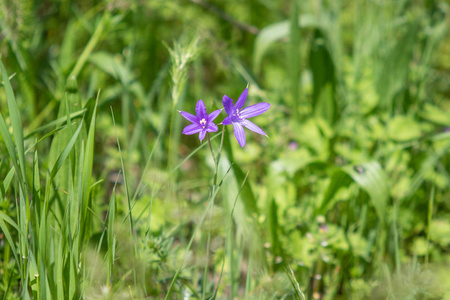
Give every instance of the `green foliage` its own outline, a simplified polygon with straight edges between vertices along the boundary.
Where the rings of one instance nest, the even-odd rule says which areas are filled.
[[[103,1],[93,6],[91,1],[29,1],[7,0],[0,3],[0,284],[0,299],[128,299],[132,298],[275,299],[441,299],[450,296],[449,260],[450,134],[448,0],[414,1],[215,1]],[[238,94],[249,83],[248,106],[262,101],[271,103],[271,109],[254,121],[268,132],[270,139],[247,132],[247,145],[243,149],[236,143],[231,127],[211,136],[213,159],[206,143],[199,144],[197,137],[180,134],[185,123],[176,110],[193,111],[197,99],[203,99],[209,111],[222,108],[222,96]]]

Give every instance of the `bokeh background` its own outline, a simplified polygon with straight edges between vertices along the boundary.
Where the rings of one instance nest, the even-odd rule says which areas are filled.
[[[0,2],[0,51],[3,70],[0,106],[3,122],[0,140],[0,290],[1,298],[68,299],[182,299],[440,299],[450,296],[450,48],[449,0],[303,1],[238,0],[108,1],[4,0]],[[269,101],[271,110],[251,120],[266,131],[269,138],[247,131],[247,146],[240,148],[230,127],[226,129],[219,172],[222,183],[211,210],[207,205],[215,165],[207,146],[195,136],[181,136],[182,128],[188,124],[176,110],[193,112],[197,100],[203,99],[209,111],[221,108],[223,94],[236,100],[249,83],[247,105]],[[211,140],[217,152],[220,138]]]

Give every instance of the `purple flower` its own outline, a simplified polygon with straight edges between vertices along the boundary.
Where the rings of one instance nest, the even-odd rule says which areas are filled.
[[[206,109],[204,102],[200,99],[196,105],[196,116],[189,113],[183,111],[179,111],[182,116],[186,119],[192,123],[184,128],[182,133],[186,135],[190,135],[194,134],[199,133],[199,138],[201,142],[204,138],[207,132],[218,132],[218,126],[212,121],[221,113],[221,109],[214,111],[208,115]]]
[[[265,132],[260,128],[257,125],[246,119],[257,116],[267,111],[270,107],[270,103],[259,103],[242,109],[246,101],[248,93],[248,86],[240,96],[235,105],[233,104],[233,100],[224,94],[223,101],[224,108],[228,116],[222,122],[223,125],[227,125],[232,124],[234,130],[235,136],[240,146],[244,147],[246,140],[245,134],[243,126],[256,133],[267,136]]]

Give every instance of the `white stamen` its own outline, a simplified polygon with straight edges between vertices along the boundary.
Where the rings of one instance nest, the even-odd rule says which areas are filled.
[[[204,129],[206,124],[207,123],[205,119],[203,118],[204,119],[200,120],[200,123],[203,127]]]

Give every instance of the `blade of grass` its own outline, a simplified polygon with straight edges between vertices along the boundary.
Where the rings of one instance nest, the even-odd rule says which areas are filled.
[[[285,272],[287,275],[293,288],[294,288],[295,294],[297,297],[297,299],[304,300],[306,300],[306,298],[303,292],[302,292],[299,284],[295,277],[295,275],[290,265],[287,265],[287,267],[285,267]]]
[[[299,21],[299,1],[296,0],[292,1],[290,22],[289,43],[287,59],[287,63],[289,70],[290,75],[291,97],[293,113],[294,118],[298,121],[299,106],[298,104],[300,99],[299,96],[300,72],[301,72],[300,65],[300,43],[301,35]]]
[[[0,59],[0,65],[7,101],[13,130],[13,134],[15,139],[17,149],[17,153],[19,161],[23,181],[25,184],[25,160],[24,149],[23,128],[19,110],[8,76],[2,61]]]
[[[110,12],[107,10],[105,10],[103,15],[92,36],[88,43],[81,54],[74,67],[69,77],[73,76],[78,77],[80,72],[90,55],[100,40],[100,38],[110,20]]]

